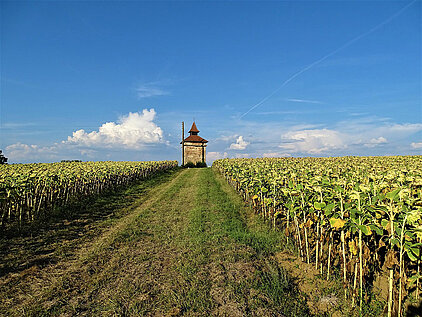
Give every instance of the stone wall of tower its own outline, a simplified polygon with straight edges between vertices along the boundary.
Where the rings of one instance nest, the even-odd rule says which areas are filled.
[[[206,144],[204,143],[184,142],[184,160],[185,164],[189,162],[191,162],[195,164],[198,162],[206,162]]]

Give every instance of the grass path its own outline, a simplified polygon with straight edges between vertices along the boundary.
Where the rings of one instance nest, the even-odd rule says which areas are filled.
[[[308,316],[309,314],[306,304],[286,274],[274,259],[274,254],[280,250],[280,236],[254,216],[230,187],[210,168],[181,170],[150,185],[150,189],[128,197],[123,212],[110,219],[92,223],[85,239],[76,240],[63,256],[56,255],[56,261],[44,267],[25,266],[22,271],[10,270],[0,277],[0,314],[20,316],[27,315],[152,316]],[[53,251],[61,245],[47,242],[55,247]]]

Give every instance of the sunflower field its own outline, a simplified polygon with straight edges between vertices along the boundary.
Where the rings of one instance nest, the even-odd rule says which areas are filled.
[[[387,316],[402,315],[406,303],[420,301],[421,285],[422,205],[422,156],[392,156],[388,157],[287,158],[223,159],[215,161],[213,165],[256,211],[271,222],[273,226],[283,231],[287,237],[287,241],[293,242],[303,262],[313,263],[324,279],[334,278],[343,280],[344,296],[362,311],[362,303],[370,301],[370,295],[377,292],[378,281],[385,281],[382,286],[385,290]]]
[[[151,176],[160,171],[173,168],[178,165],[177,161],[124,162],[103,161],[105,162],[68,162],[0,165],[0,226],[16,223],[20,225],[31,222],[45,216],[57,207],[65,206],[80,198],[99,194],[105,191],[129,184],[134,181],[144,179]]]

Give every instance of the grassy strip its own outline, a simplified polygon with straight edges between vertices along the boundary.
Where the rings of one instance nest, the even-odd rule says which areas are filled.
[[[252,284],[254,287],[263,292],[271,299],[270,305],[287,316],[302,316],[309,315],[305,300],[300,295],[294,283],[283,269],[279,267],[277,263],[269,257],[282,249],[282,243],[285,239],[280,233],[270,229],[267,223],[253,214],[250,208],[245,207],[243,202],[240,198],[218,173],[209,169],[208,174],[214,173],[208,177],[213,184],[214,191],[212,192],[214,205],[223,218],[222,226],[228,236],[238,243],[249,246],[254,250],[258,263],[258,268],[253,279]]]
[[[247,316],[304,316],[309,315],[305,301],[301,297],[285,272],[279,268],[276,262],[268,259],[268,256],[280,249],[280,235],[272,231],[254,215],[250,215],[237,195],[210,169],[188,170],[190,182],[194,184],[196,193],[190,192],[189,199],[194,201],[194,207],[188,211],[188,226],[173,242],[179,248],[186,251],[181,254],[176,270],[179,277],[178,287],[162,294],[162,299],[171,312],[206,315]]]

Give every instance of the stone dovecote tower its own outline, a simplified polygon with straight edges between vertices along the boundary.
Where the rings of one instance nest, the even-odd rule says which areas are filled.
[[[206,162],[206,146],[208,141],[198,135],[199,131],[196,126],[195,122],[193,122],[192,126],[189,132],[190,135],[182,142],[183,150],[183,158],[184,164],[191,162],[195,164],[199,162]]]

